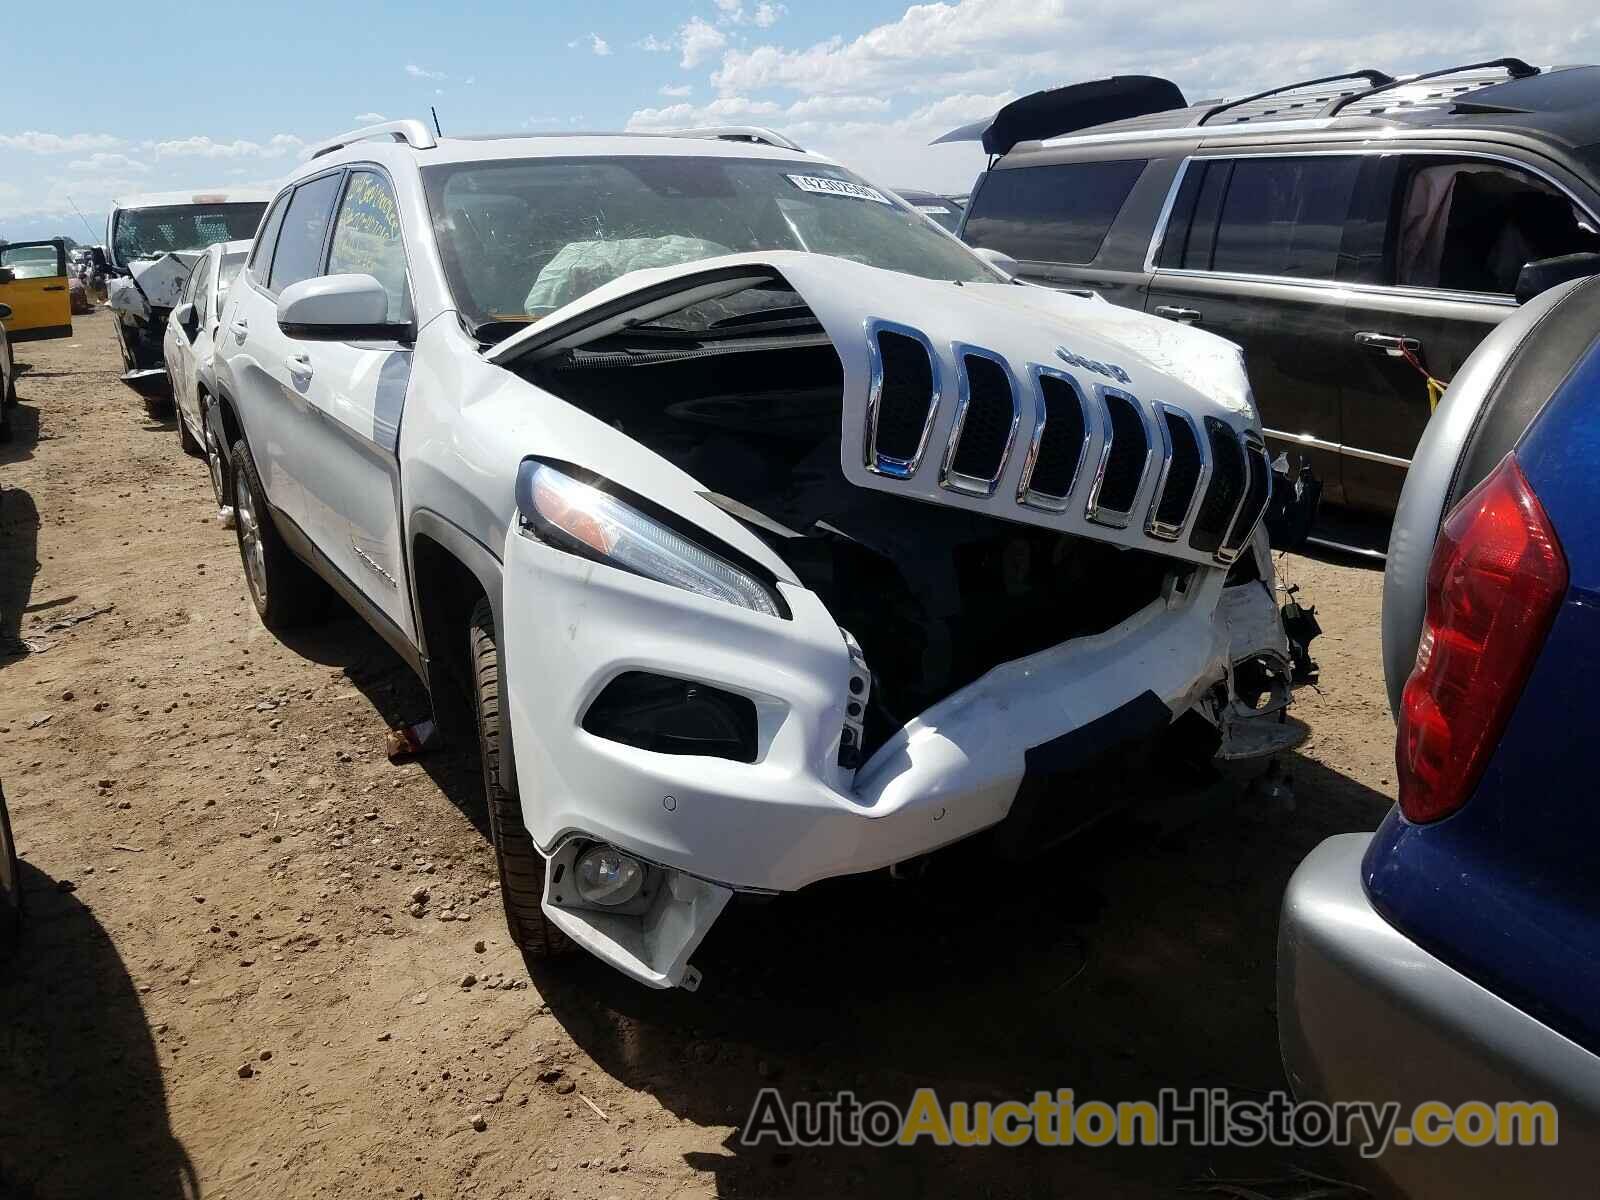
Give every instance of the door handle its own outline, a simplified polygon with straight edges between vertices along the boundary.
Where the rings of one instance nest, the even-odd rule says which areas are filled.
[[[1382,350],[1391,357],[1403,357],[1406,350],[1415,354],[1421,351],[1421,341],[1413,337],[1369,331],[1361,331],[1354,335],[1356,343],[1366,348]]]
[[[1195,324],[1200,322],[1202,315],[1200,311],[1195,309],[1168,305],[1161,305],[1154,308],[1153,313],[1160,317],[1184,324]]]
[[[298,353],[288,357],[286,363],[289,373],[296,378],[309,379],[313,373],[313,366],[307,354]]]
[[[42,290],[46,292],[59,292],[67,290],[65,285],[47,285]]]
[[[239,318],[232,321],[229,326],[230,331],[233,335],[237,344],[243,344],[248,335],[248,323],[245,319]]]

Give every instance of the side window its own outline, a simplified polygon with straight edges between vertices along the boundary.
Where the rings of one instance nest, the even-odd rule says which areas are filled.
[[[286,209],[269,277],[269,290],[276,294],[292,284],[321,274],[321,260],[328,223],[342,177],[338,172],[310,181],[296,188]]]
[[[1091,262],[1145,166],[1146,159],[1069,163],[988,171],[971,205],[962,234],[972,246],[994,249],[1021,260],[1077,264]]]
[[[1208,247],[1211,271],[1313,279],[1333,279],[1337,271],[1341,242],[1361,164],[1359,156],[1309,156],[1278,158],[1248,158],[1233,161],[1228,179],[1213,190],[1210,170],[1200,192],[1184,264],[1190,267],[1190,254],[1203,252],[1202,224],[1210,192],[1218,210],[1213,243]],[[1196,263],[1191,269],[1208,269]]]
[[[395,324],[409,321],[412,315],[407,275],[407,264],[397,204],[389,183],[383,176],[371,171],[354,171],[350,176],[336,220],[330,249],[328,274],[355,273],[372,275],[383,284],[388,296],[388,321]]]
[[[1400,172],[1391,222],[1394,284],[1510,296],[1524,263],[1585,251],[1600,251],[1600,237],[1587,218],[1560,190],[1533,174],[1492,162],[1418,156],[1405,160]]]
[[[266,286],[274,249],[291,193],[285,193],[276,200],[263,223],[251,252],[247,268],[252,278],[262,286]]]
[[[211,263],[210,255],[206,255],[201,258],[192,271],[190,280],[184,291],[183,299],[199,307],[206,296]]]

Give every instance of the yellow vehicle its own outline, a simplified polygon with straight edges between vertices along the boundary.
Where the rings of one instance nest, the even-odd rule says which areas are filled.
[[[0,301],[12,310],[5,326],[10,343],[72,336],[71,309],[65,244],[60,238],[44,241],[8,243],[0,246]]]

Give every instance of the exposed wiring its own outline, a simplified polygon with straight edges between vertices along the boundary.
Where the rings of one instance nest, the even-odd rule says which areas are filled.
[[[1442,381],[1431,375],[1412,349],[1402,343],[1400,347],[1400,353],[1424,378],[1429,400],[1430,414],[1436,410],[1439,401],[1448,385],[1448,381]]]

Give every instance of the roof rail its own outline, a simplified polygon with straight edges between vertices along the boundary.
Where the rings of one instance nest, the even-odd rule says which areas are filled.
[[[1204,125],[1212,118],[1230,109],[1279,94],[1327,83],[1359,78],[1367,81],[1372,88],[1380,88],[1395,83],[1394,77],[1374,69],[1362,69],[1296,82],[1220,103],[1208,108],[1191,124],[1195,126]]]
[[[1369,90],[1341,98],[1323,111],[1322,116],[1333,117],[1350,104],[1366,100],[1379,93],[1401,87],[1405,87],[1427,80],[1475,70],[1503,68],[1511,79],[1527,78],[1540,74],[1540,68],[1533,66],[1520,59],[1507,57],[1443,68],[1393,80],[1387,83],[1378,85]]]
[[[313,146],[309,157],[313,159],[333,152],[351,144],[380,137],[407,144],[414,149],[432,149],[437,147],[437,141],[433,133],[418,119],[403,119],[376,124],[353,130]]]
[[[756,143],[803,153],[803,148],[788,138],[770,129],[756,126],[711,126],[662,131],[668,136],[691,138],[701,138]]]

